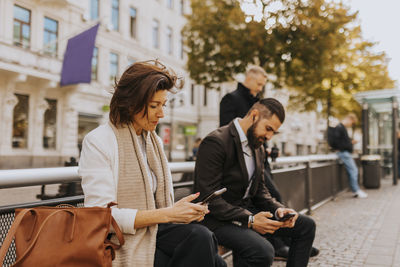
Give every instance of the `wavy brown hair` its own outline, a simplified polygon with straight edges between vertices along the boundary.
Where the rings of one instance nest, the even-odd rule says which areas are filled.
[[[128,67],[114,87],[114,93],[111,100],[109,117],[112,124],[116,126],[122,126],[133,122],[133,116],[144,110],[144,116],[146,116],[148,111],[148,105],[156,92],[160,90],[167,90],[174,93],[173,88],[181,89],[183,85],[182,79],[177,77],[175,73],[171,70],[169,70],[157,60],[150,60],[152,61],[137,62]]]

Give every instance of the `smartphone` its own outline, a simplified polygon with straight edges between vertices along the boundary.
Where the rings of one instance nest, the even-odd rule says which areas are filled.
[[[227,191],[227,188],[223,188],[221,189],[216,191],[212,193],[207,196],[200,202],[199,203],[199,204],[204,205],[208,204],[210,202],[218,196],[222,195],[223,193]]]
[[[282,218],[280,218],[277,220],[283,222],[288,220],[296,215],[296,213],[289,213],[285,214]]]

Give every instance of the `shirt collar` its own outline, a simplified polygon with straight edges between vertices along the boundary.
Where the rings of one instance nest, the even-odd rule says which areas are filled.
[[[241,143],[243,143],[247,144],[248,142],[247,136],[246,135],[243,131],[243,130],[240,125],[238,119],[239,121],[239,118],[235,118],[233,122],[234,122],[235,127],[239,135]]]

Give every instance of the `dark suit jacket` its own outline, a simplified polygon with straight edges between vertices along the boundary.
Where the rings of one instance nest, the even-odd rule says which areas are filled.
[[[247,113],[252,106],[260,99],[251,95],[250,90],[240,83],[238,83],[237,89],[234,91],[225,95],[222,99],[220,103],[220,126],[226,125],[230,122],[237,117],[243,118]]]
[[[194,188],[195,192],[200,192],[200,199],[212,192],[213,192],[226,186],[227,191],[221,196],[212,201],[209,205],[210,213],[206,215],[203,224],[212,230],[223,224],[230,224],[234,221],[240,222],[243,227],[247,227],[248,217],[252,214],[248,209],[249,203],[258,210],[274,212],[281,204],[271,197],[265,186],[263,175],[264,167],[264,153],[262,148],[258,149],[254,151],[255,159],[255,177],[249,192],[249,200],[242,200],[249,183],[249,178],[243,155],[242,148],[239,135],[233,122],[228,125],[217,129],[204,138],[199,148],[195,168],[195,181]]]

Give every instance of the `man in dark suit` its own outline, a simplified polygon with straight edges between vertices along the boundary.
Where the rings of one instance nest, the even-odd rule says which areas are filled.
[[[206,195],[221,188],[226,187],[227,191],[221,196],[212,201],[209,205],[210,214],[206,216],[203,223],[215,233],[220,244],[233,250],[234,260],[234,266],[271,266],[274,255],[274,249],[265,237],[271,235],[288,236],[292,239],[287,266],[306,266],[308,262],[310,251],[315,235],[315,222],[307,216],[297,214],[294,210],[286,208],[280,203],[271,197],[263,182],[264,162],[265,154],[262,147],[263,143],[275,134],[283,122],[285,117],[284,109],[280,102],[271,98],[261,100],[254,105],[243,119],[237,118],[226,126],[219,128],[208,135],[202,142],[199,148],[195,171],[195,190],[202,195]],[[288,213],[295,213],[295,217],[283,222],[277,220]]]

